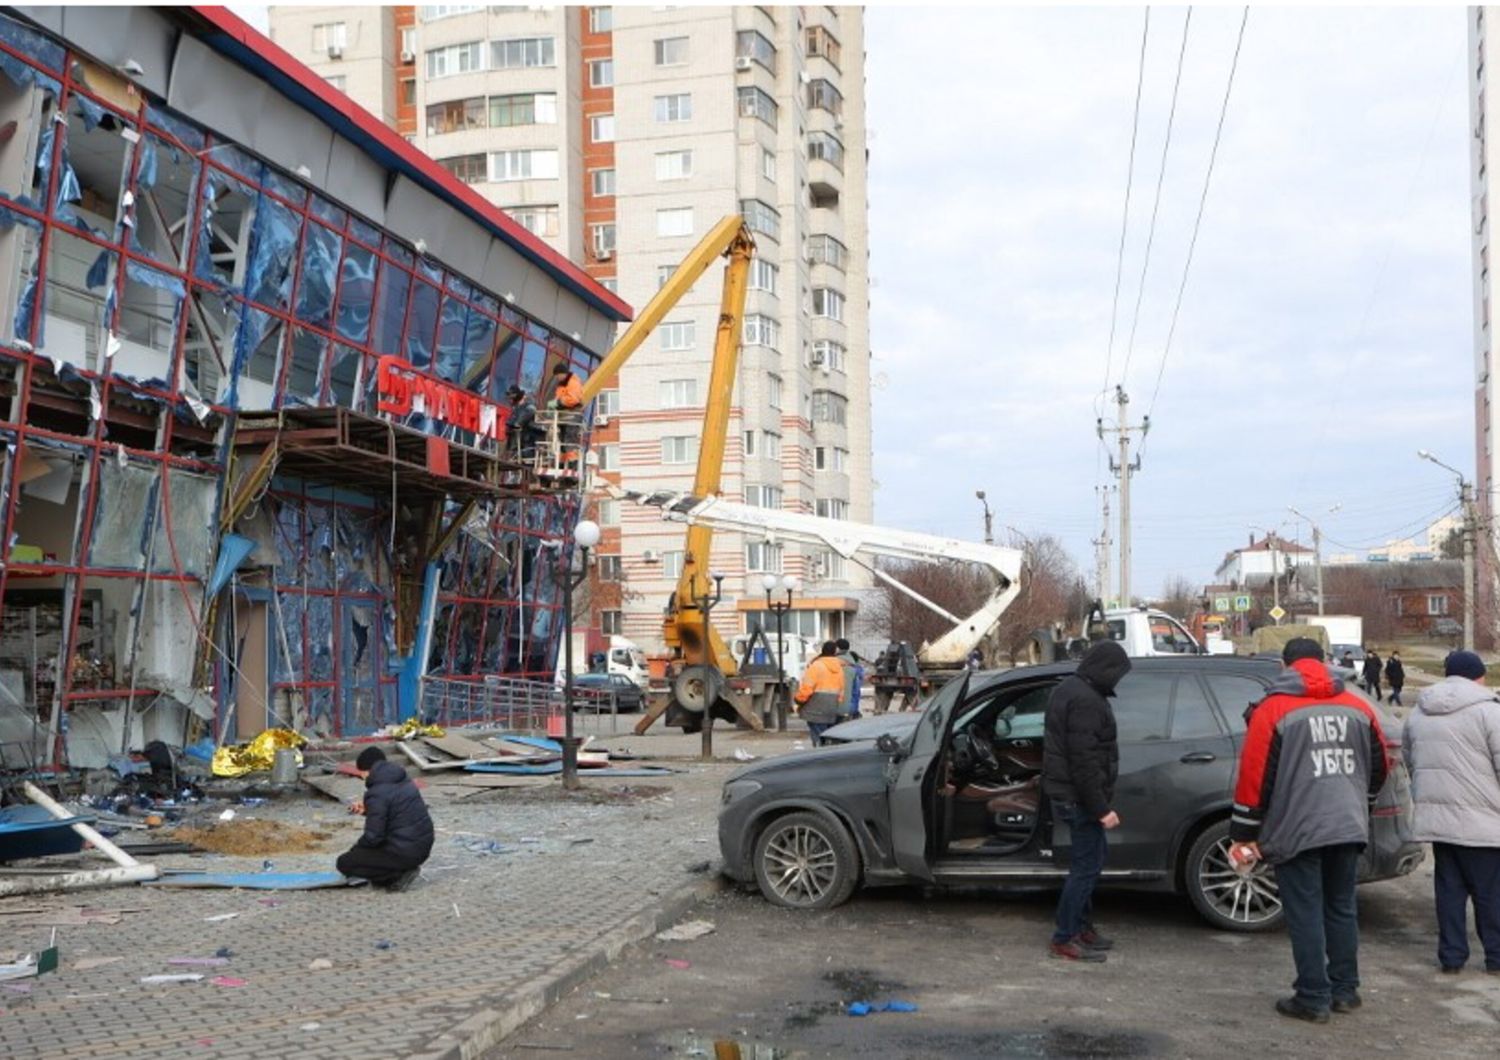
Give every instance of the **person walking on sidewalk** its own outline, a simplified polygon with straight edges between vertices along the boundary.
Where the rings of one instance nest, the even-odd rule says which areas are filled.
[[[1263,859],[1274,866],[1296,970],[1293,996],[1277,1000],[1275,1010],[1286,1017],[1327,1023],[1330,1010],[1346,1014],[1359,1008],[1358,935],[1355,889],[1360,855],[1369,838],[1369,805],[1387,778],[1388,765],[1380,723],[1373,709],[1330,674],[1318,642],[1299,636],[1283,648],[1284,671],[1270,687],[1267,696],[1252,707],[1240,759],[1230,825],[1231,861],[1247,865]]]
[[[1089,648],[1073,674],[1063,680],[1051,694],[1045,713],[1043,773],[1043,791],[1052,801],[1054,820],[1068,825],[1071,838],[1068,876],[1057,905],[1055,930],[1048,950],[1054,958],[1102,963],[1114,943],[1097,932],[1092,920],[1092,896],[1107,855],[1106,832],[1119,826],[1119,815],[1111,808],[1118,771],[1117,725],[1108,700],[1133,664],[1117,641],[1104,641]]]
[[[844,720],[854,720],[861,717],[859,706],[864,670],[857,655],[852,651],[850,643],[847,639],[839,638],[836,642],[838,660],[844,668],[845,692],[840,712]]]
[[[1389,702],[1395,706],[1403,706],[1400,697],[1405,681],[1405,675],[1404,666],[1399,657],[1399,653],[1393,649],[1385,665],[1384,672],[1386,681],[1390,688]]]
[[[365,816],[365,830],[353,847],[336,860],[336,869],[345,876],[363,878],[375,885],[393,890],[405,890],[419,875],[420,868],[430,854],[435,838],[433,823],[420,793],[401,766],[388,760],[378,747],[370,746],[361,752],[355,763],[357,773],[365,779],[365,798],[351,805],[350,812]]]
[[[1445,680],[1423,689],[1404,728],[1402,752],[1413,783],[1414,839],[1432,843],[1435,867],[1434,885],[1438,935],[1438,961],[1443,973],[1459,974],[1469,958],[1467,911],[1472,901],[1477,933],[1484,950],[1486,972],[1500,976],[1500,700],[1484,684],[1486,667],[1475,653],[1456,650],[1445,659]]]
[[[1366,652],[1362,672],[1363,682],[1366,692],[1378,702],[1382,701],[1381,684],[1382,664],[1381,659],[1371,647]]]
[[[794,697],[802,717],[808,727],[812,744],[819,747],[822,743],[822,732],[840,720],[840,711],[845,691],[844,667],[837,658],[837,645],[831,640],[823,644],[820,655],[807,666],[800,685]]]

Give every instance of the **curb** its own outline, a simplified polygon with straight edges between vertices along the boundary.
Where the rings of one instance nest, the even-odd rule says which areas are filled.
[[[562,996],[615,961],[626,948],[655,934],[680,917],[685,911],[725,889],[724,877],[715,874],[711,879],[686,884],[609,931],[528,984],[498,996],[490,1006],[474,1014],[433,1041],[424,1051],[410,1055],[409,1060],[475,1060],[559,1000]]]

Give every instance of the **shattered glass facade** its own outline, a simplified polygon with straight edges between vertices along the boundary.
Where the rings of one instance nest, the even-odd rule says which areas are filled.
[[[367,732],[412,711],[402,674],[527,675],[551,680],[560,627],[560,602],[544,562],[573,515],[558,497],[499,497],[483,502],[438,557],[416,554],[402,495],[275,473],[234,526],[222,520],[239,472],[232,440],[239,412],[339,406],[376,417],[376,361],[394,355],[415,371],[496,402],[516,383],[545,403],[548,373],[562,359],[586,377],[598,357],[336,202],[337,188],[317,189],[166,108],[117,74],[23,24],[0,15],[0,128],[17,123],[0,145],[0,497],[7,543],[0,594],[0,766],[25,758],[85,764],[155,737],[180,746],[195,714],[225,738],[281,723],[328,735]],[[413,411],[404,425],[479,449],[494,443]],[[243,560],[222,558],[219,546],[228,534],[247,542]],[[399,608],[421,617],[413,637],[397,637]]]

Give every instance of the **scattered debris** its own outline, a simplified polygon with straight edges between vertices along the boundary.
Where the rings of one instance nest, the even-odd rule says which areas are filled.
[[[733,753],[734,760],[742,762],[749,762],[758,760],[759,756],[751,753],[743,748],[736,748]]]
[[[229,912],[210,916],[204,918],[205,922],[220,922],[229,920],[242,915],[237,912]]]
[[[396,944],[390,941],[382,939],[375,942],[375,948],[382,950],[391,950]]]
[[[691,968],[691,962],[687,960],[672,958],[666,958],[663,962],[670,967],[680,970],[685,970]]]
[[[216,873],[169,870],[160,878],[149,882],[154,886],[204,888],[238,888],[272,890],[304,890],[365,885],[367,881],[361,878],[346,877],[336,871],[292,873]]]
[[[175,984],[201,981],[206,977],[200,973],[181,973],[177,974],[162,974],[146,976],[140,979],[141,984],[150,985]]]
[[[908,1013],[918,1011],[918,1006],[914,1003],[897,1000],[890,1000],[881,1002],[872,1002],[858,1001],[850,1003],[846,1010],[848,1015],[857,1017],[880,1012]]]
[[[334,967],[333,963],[330,959],[324,958],[316,958],[307,965],[308,970],[316,971],[329,970]]]
[[[228,822],[233,820],[236,815],[234,809],[226,809],[219,814],[218,819],[222,822]]]
[[[703,920],[695,920],[682,923],[657,933],[656,939],[662,941],[692,941],[715,931],[715,925],[711,922]]]
[[[234,988],[246,986],[248,981],[244,979],[222,975],[218,975],[209,980],[209,984],[218,987]]]
[[[80,958],[74,961],[71,966],[74,971],[86,971],[105,966],[124,960],[123,956],[99,956]]]
[[[320,1028],[321,1024],[317,1022],[311,1022],[300,1025],[299,1030],[306,1031],[308,1032],[317,1030]]]
[[[7,928],[30,927],[69,927],[99,924],[112,925],[121,922],[125,913],[142,912],[138,909],[107,910],[80,906],[68,906],[52,909],[35,908],[15,909],[0,909],[0,926]]]
[[[213,752],[212,769],[214,775],[222,777],[240,777],[252,772],[269,771],[273,768],[276,750],[287,749],[297,750],[306,745],[306,739],[294,732],[284,729],[266,729],[250,741],[238,745],[221,747]],[[300,750],[297,757],[297,766],[302,766]]]
[[[332,833],[282,824],[278,822],[246,819],[235,823],[212,824],[202,827],[180,827],[174,833],[175,837],[211,853],[244,856],[261,856],[265,854],[320,851]]]
[[[695,863],[687,867],[687,873],[695,875],[703,875],[708,873],[711,868],[711,861],[706,860]]]
[[[227,958],[214,956],[216,957],[172,957],[167,959],[165,963],[170,966],[223,966],[229,963]]]

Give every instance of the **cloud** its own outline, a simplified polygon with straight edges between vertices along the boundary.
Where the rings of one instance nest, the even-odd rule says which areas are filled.
[[[1131,416],[1153,415],[1143,471],[1135,479],[1135,587],[1154,592],[1174,572],[1203,580],[1252,523],[1282,523],[1288,504],[1319,510],[1344,502],[1325,529],[1344,540],[1371,540],[1438,507],[1447,483],[1412,454],[1426,446],[1458,466],[1473,466],[1473,354],[1465,14],[1461,9],[1253,8],[1193,267],[1166,369],[1162,355],[1239,20],[1239,9],[1195,7],[1151,259],[1133,347],[1128,343],[1184,11],[1153,8],[1127,248],[1113,356],[1107,351],[1142,14],[1140,9],[873,7],[867,10],[871,228],[873,369],[889,380],[874,396],[878,520],[977,538],[982,514],[972,491],[986,488],[1000,522],[1059,534],[1084,567],[1099,523],[1095,486],[1110,479],[1094,427],[1107,359],[1117,383],[1129,348]]]

